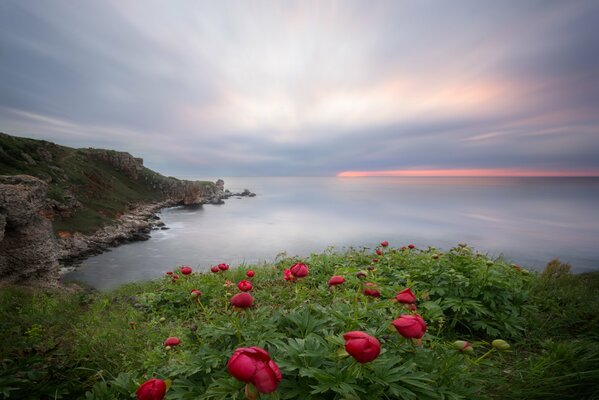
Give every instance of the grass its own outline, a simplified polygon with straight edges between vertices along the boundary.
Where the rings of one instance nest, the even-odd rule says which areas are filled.
[[[518,269],[501,260],[491,260],[463,245],[441,255],[437,249],[385,249],[382,257],[367,249],[351,249],[342,253],[329,251],[302,259],[284,258],[269,266],[242,266],[225,272],[189,275],[127,285],[108,293],[80,292],[44,292],[14,287],[0,289],[0,398],[19,399],[128,399],[140,384],[152,376],[173,380],[166,399],[243,399],[243,384],[227,374],[225,364],[237,347],[259,346],[268,350],[284,377],[276,392],[259,398],[270,399],[599,399],[599,274],[572,275],[567,271],[538,274]],[[410,312],[392,300],[396,293],[408,286],[416,293],[418,312],[429,325],[421,347],[401,337],[391,326],[391,320]],[[343,333],[359,329],[378,338],[383,349],[377,360],[359,365],[343,351]],[[256,272],[252,281],[255,306],[247,310],[234,310],[228,301],[249,268]],[[300,261],[309,265],[310,275],[296,282],[283,281],[283,270]],[[474,354],[461,354],[451,344],[457,339],[473,342]],[[377,299],[362,295],[364,281],[376,283],[382,297]],[[509,341],[512,349],[504,352],[493,350],[489,342],[498,338]],[[161,344],[169,335],[181,338],[181,345],[168,351]],[[325,284],[332,275],[343,275],[347,281],[333,290]],[[199,302],[189,296],[193,288],[202,292]],[[356,276],[358,271],[366,271],[365,281]]]
[[[91,233],[111,222],[132,204],[166,200],[166,195],[160,188],[161,184],[172,180],[146,168],[140,172],[138,179],[134,179],[115,167],[90,155],[89,149],[75,149],[44,141],[16,137],[0,133],[0,175],[28,174],[49,182],[48,197],[63,204],[68,196],[74,196],[83,205],[70,217],[57,216],[53,222],[53,228],[56,233],[60,231]]]

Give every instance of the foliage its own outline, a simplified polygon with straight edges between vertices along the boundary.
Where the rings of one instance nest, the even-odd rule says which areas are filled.
[[[228,302],[250,266],[242,266],[225,272],[189,275],[124,286],[110,293],[41,293],[7,288],[0,291],[0,339],[4,345],[0,351],[0,398],[72,398],[105,399],[130,398],[139,384],[152,377],[173,380],[166,399],[244,399],[243,384],[227,374],[226,363],[237,347],[265,347],[284,374],[278,390],[260,399],[521,399],[596,398],[599,360],[598,333],[599,275],[535,274],[477,253],[462,244],[444,254],[433,248],[423,250],[386,248],[374,263],[374,252],[368,249],[350,249],[343,253],[329,251],[303,259],[281,258],[273,265],[253,266],[254,308],[235,311]],[[418,299],[417,310],[429,326],[421,346],[401,337],[390,324],[394,318],[412,312],[393,300],[396,293],[410,286]],[[379,339],[382,352],[373,362],[359,364],[344,351],[343,333],[359,329]],[[309,276],[294,282],[283,280],[283,270],[300,261],[309,265]],[[451,345],[456,338],[473,343],[474,354],[462,354]],[[500,353],[489,344],[495,338],[509,339],[512,350]],[[364,281],[377,285],[381,298],[363,296]],[[181,345],[167,351],[161,343],[169,336],[181,337]],[[344,275],[346,282],[331,289],[326,283],[332,275]],[[189,296],[193,288],[203,292],[198,300]],[[368,271],[363,281],[355,275],[361,270]]]
[[[0,133],[0,174],[8,175],[25,174],[35,176],[49,183],[48,197],[60,203],[65,203],[69,197],[74,196],[82,205],[71,217],[57,217],[53,222],[54,231],[77,231],[86,233],[94,231],[108,223],[134,203],[158,201],[167,199],[165,195],[159,188],[160,183],[167,179],[163,176],[146,168],[139,172],[139,179],[134,179],[110,164],[94,157],[86,149],[74,149],[45,141],[16,137]]]

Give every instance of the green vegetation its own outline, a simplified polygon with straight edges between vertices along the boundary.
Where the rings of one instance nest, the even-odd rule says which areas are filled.
[[[235,311],[229,302],[250,266],[214,273],[181,275],[175,280],[168,276],[160,280],[124,286],[110,293],[55,292],[51,293],[13,288],[0,289],[0,398],[19,399],[130,399],[139,385],[151,377],[173,380],[165,399],[244,399],[243,384],[228,374],[226,364],[236,348],[254,346],[265,348],[282,371],[283,378],[276,391],[260,399],[599,399],[599,274],[571,275],[566,267],[557,261],[543,274],[529,272],[499,260],[491,260],[462,244],[443,255],[437,249],[382,249],[382,256],[365,249],[315,254],[303,260],[284,258],[271,265],[254,267],[253,289],[254,307]],[[399,335],[390,323],[401,314],[413,313],[393,298],[399,291],[410,286],[417,299],[417,311],[429,325],[421,346]],[[372,361],[361,365],[343,351],[343,333],[361,330],[379,339],[382,353]],[[295,281],[284,281],[282,271],[298,261],[309,266],[309,276]],[[472,342],[474,353],[461,353],[451,344],[456,340]],[[504,338],[512,347],[506,351],[492,350],[491,340]],[[375,283],[380,299],[363,295],[364,282]],[[333,289],[326,285],[332,275],[342,275],[347,281]],[[169,350],[161,344],[168,337],[178,336],[182,344]],[[189,295],[194,288],[202,292],[197,299]],[[362,280],[356,275],[361,270],[367,274]]]
[[[77,231],[85,233],[92,232],[113,220],[120,213],[125,212],[130,204],[165,200],[166,196],[160,187],[164,182],[176,178],[167,178],[144,167],[134,176],[97,156],[97,151],[89,149],[75,149],[44,141],[15,137],[0,133],[0,175],[25,174],[35,176],[49,183],[48,197],[67,207],[75,198],[82,206],[64,216],[57,215],[53,223],[55,232],[62,231]],[[107,155],[119,155],[116,151],[100,150]]]

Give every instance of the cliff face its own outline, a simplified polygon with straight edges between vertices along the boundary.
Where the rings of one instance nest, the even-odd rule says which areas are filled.
[[[34,283],[51,284],[56,282],[58,278],[57,245],[54,237],[50,220],[45,217],[47,210],[46,196],[48,187],[46,183],[39,179],[24,175],[0,176],[0,281],[12,283]]]
[[[224,192],[224,182],[188,181],[164,176],[145,167],[141,158],[134,157],[128,153],[101,149],[75,149],[44,141],[16,137],[0,133],[0,282],[18,283],[57,282],[59,262],[74,263],[83,258],[103,251],[107,248],[132,241],[148,239],[151,229],[166,229],[155,214],[163,207],[178,205],[220,204],[232,194]]]

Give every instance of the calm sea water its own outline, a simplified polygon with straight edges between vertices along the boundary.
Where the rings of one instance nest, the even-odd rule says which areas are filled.
[[[447,249],[464,242],[492,256],[501,256],[532,269],[541,269],[552,258],[557,257],[572,264],[574,271],[581,272],[599,269],[599,178],[299,178],[225,178],[225,186],[233,191],[249,188],[258,194],[255,198],[229,199],[224,206],[207,205],[197,209],[177,208],[163,210],[161,217],[171,230],[153,232],[150,240],[122,246],[85,261],[80,269],[66,275],[63,279],[83,281],[99,289],[107,289],[126,282],[156,278],[178,265],[190,265],[201,272],[222,261],[236,266],[241,263],[251,264],[272,260],[281,252],[302,256],[334,246],[340,249],[350,246],[375,247],[381,240],[388,240],[393,247],[412,243],[419,247],[431,246]]]

